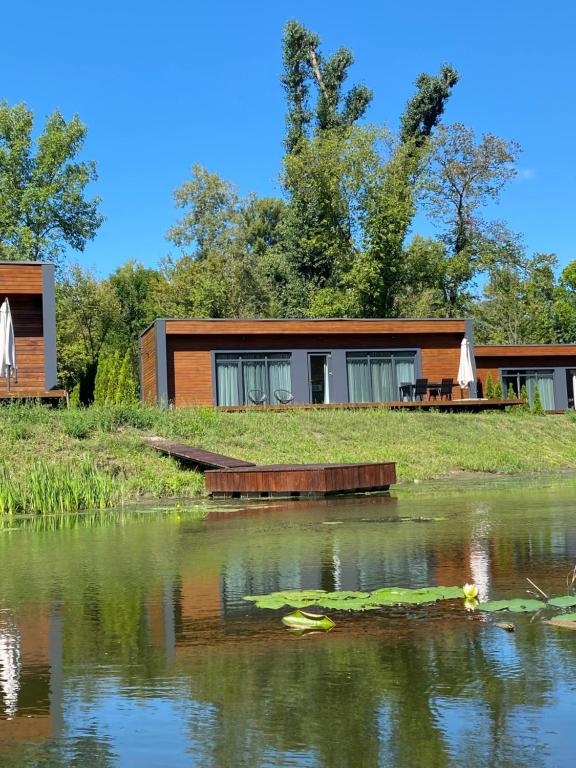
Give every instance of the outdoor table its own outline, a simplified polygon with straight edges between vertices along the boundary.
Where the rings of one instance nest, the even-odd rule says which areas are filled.
[[[410,382],[404,382],[399,385],[400,399],[403,402],[406,397],[409,401],[413,401],[414,399],[415,384]]]
[[[431,397],[438,398],[441,388],[441,382],[428,382],[427,387],[429,400]]]

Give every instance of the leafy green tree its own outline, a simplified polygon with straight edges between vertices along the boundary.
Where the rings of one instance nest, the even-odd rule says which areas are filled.
[[[576,343],[576,261],[571,261],[562,271],[554,292],[554,304],[553,308],[554,316],[554,322],[557,341],[564,343]]]
[[[515,163],[520,151],[519,145],[487,133],[478,141],[472,130],[459,123],[449,126],[441,126],[431,143],[430,162],[423,180],[423,199],[430,219],[443,230],[441,238],[446,246],[442,292],[448,315],[459,311],[462,292],[468,290],[476,274],[483,269],[483,246],[486,240],[493,241],[500,229],[482,218],[481,211],[488,203],[497,201],[504,187],[516,174]]]
[[[139,334],[160,314],[159,300],[165,288],[161,275],[158,271],[146,268],[135,260],[130,260],[114,271],[108,280],[117,299],[119,311],[118,320],[113,327],[108,343],[112,346],[120,349],[129,351],[133,370],[137,371],[137,342]]]
[[[73,265],[62,274],[56,286],[57,333],[59,373],[63,385],[68,389],[81,380],[82,402],[86,403],[92,400],[95,377],[99,356],[114,329],[120,322],[120,310],[118,301],[108,281],[99,279],[91,272],[82,268],[78,265]]]
[[[87,241],[93,239],[104,218],[98,213],[99,198],[86,199],[86,186],[97,178],[95,162],[91,161],[78,161],[77,157],[83,147],[87,129],[76,115],[68,123],[57,110],[49,116],[42,132],[34,139],[34,120],[32,112],[23,103],[11,106],[4,101],[0,103],[0,260],[45,260],[58,261],[69,247],[82,252]]]

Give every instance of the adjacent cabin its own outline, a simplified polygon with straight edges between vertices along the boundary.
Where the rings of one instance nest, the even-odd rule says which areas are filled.
[[[242,407],[252,405],[359,403],[397,402],[404,399],[418,378],[439,382],[444,378],[457,379],[462,339],[466,336],[472,346],[472,322],[464,319],[391,319],[265,319],[261,320],[199,319],[157,319],[140,337],[141,394],[145,402],[161,405]]]
[[[510,386],[515,394],[519,395],[524,385],[531,403],[537,386],[544,409],[548,411],[572,409],[576,407],[575,397],[576,391],[576,344],[540,344],[538,345],[476,345],[475,350],[476,366],[480,392],[484,391],[489,374],[494,382],[501,381],[504,394],[508,393]]]
[[[57,388],[55,289],[55,274],[54,265],[35,262],[0,262],[0,306],[7,297],[9,301],[14,330],[17,368],[17,376],[8,380],[0,375],[0,398],[47,398],[62,397],[66,394]]]

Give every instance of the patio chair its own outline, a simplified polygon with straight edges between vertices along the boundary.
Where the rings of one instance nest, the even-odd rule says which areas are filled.
[[[248,398],[250,402],[256,405],[261,405],[265,403],[267,399],[266,393],[259,389],[252,389],[247,391]]]
[[[414,400],[420,399],[422,401],[427,393],[428,385],[428,379],[416,379],[414,390]]]
[[[440,400],[444,397],[448,400],[452,400],[453,378],[443,378],[441,382],[440,393]]]
[[[291,403],[294,399],[294,395],[290,391],[282,389],[278,389],[274,391],[274,397],[282,404],[287,404]]]

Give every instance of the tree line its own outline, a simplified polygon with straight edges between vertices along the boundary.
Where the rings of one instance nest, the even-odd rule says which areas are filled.
[[[520,235],[488,214],[516,175],[520,146],[489,133],[479,136],[462,123],[443,123],[443,113],[460,78],[456,69],[444,63],[436,73],[421,73],[400,117],[398,130],[368,122],[368,111],[374,94],[365,84],[348,84],[354,55],[346,47],[325,55],[319,37],[295,20],[284,28],[282,85],[286,102],[285,151],[279,175],[282,193],[279,197],[240,196],[232,183],[198,164],[173,195],[178,217],[166,235],[172,249],[153,270],[131,259],[103,280],[79,264],[68,264],[63,256],[71,250],[82,251],[102,223],[98,198],[87,199],[87,185],[96,180],[96,164],[78,159],[87,131],[77,116],[68,122],[57,112],[49,117],[39,138],[33,139],[33,114],[23,105],[0,104],[0,259],[52,260],[59,264],[57,294],[59,358],[61,382],[86,403],[92,400],[106,372],[97,367],[125,366],[136,379],[138,334],[156,317],[475,317],[477,341],[499,343],[576,342],[576,261],[559,271],[554,253],[528,253]],[[417,216],[427,216],[435,234],[425,237],[416,231]],[[107,394],[105,398],[134,397],[134,383],[125,384],[127,395]]]

